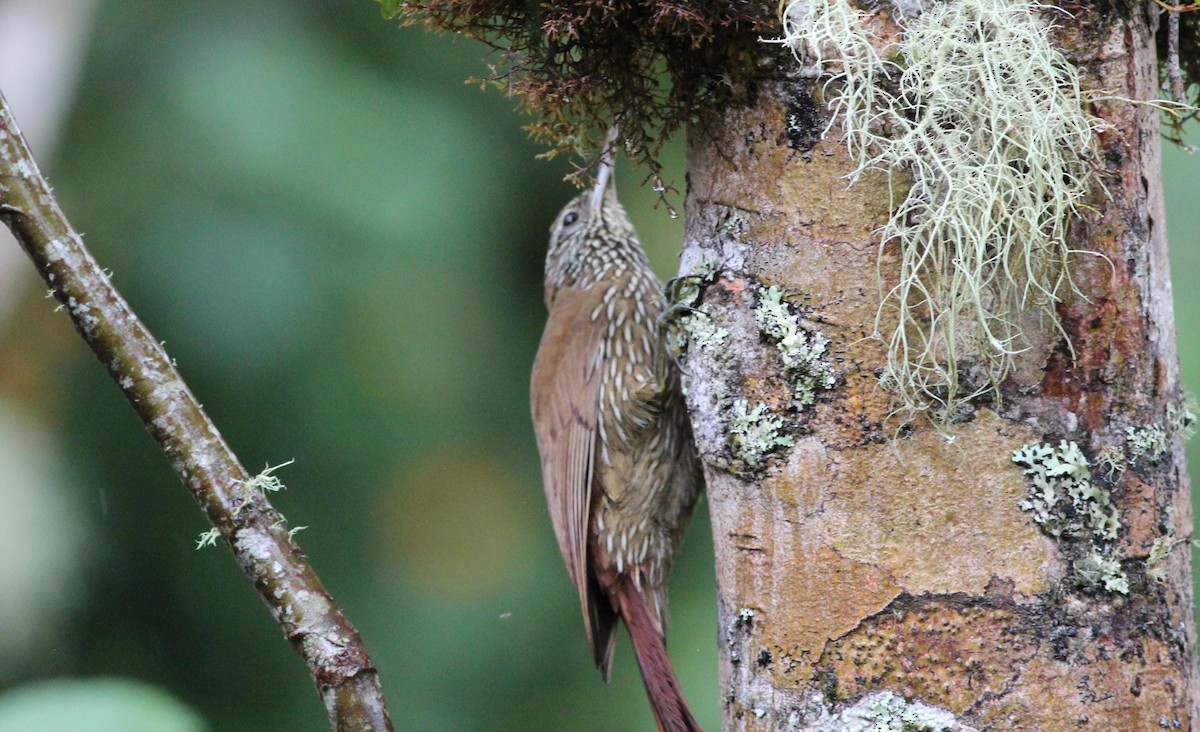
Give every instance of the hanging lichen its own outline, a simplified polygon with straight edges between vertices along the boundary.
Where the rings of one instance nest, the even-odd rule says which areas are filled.
[[[1055,304],[1069,288],[1067,226],[1088,190],[1093,129],[1082,111],[1078,73],[1051,44],[1043,7],[1023,0],[960,0],[928,6],[914,21],[900,20],[903,32],[893,44],[879,51],[861,13],[846,0],[794,0],[784,12],[785,41],[799,57],[832,74],[824,86],[835,121],[840,121],[846,145],[859,162],[852,179],[870,169],[885,171],[894,187],[906,187],[882,229],[881,266],[887,252],[898,251],[899,272],[886,274],[877,324],[896,323],[877,336],[886,344],[888,361],[881,382],[896,394],[902,409],[948,419],[961,401],[995,390],[1012,369],[1014,356],[1030,345],[1020,323],[1023,311],[1039,310],[1055,323]],[[960,374],[967,362],[981,366],[984,377],[967,386]]]

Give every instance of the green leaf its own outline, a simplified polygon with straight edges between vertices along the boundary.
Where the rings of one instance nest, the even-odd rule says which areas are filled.
[[[55,680],[26,684],[0,694],[0,732],[204,732],[209,728],[200,715],[162,689],[147,683],[130,679],[108,678],[95,678],[83,680]]]
[[[381,13],[384,18],[392,18],[397,14],[401,0],[380,0],[380,7]]]

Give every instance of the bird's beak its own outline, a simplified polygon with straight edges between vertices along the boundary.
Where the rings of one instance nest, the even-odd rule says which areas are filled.
[[[613,150],[619,129],[614,125],[609,130],[605,145],[605,150],[598,165],[597,178],[589,202],[591,214],[598,214],[602,206],[606,194],[610,189],[615,193],[614,157]]]

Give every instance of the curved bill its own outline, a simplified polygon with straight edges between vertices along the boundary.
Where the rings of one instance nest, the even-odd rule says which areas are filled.
[[[613,152],[618,134],[618,127],[614,125],[609,128],[605,143],[605,148],[599,161],[596,180],[589,203],[592,212],[597,213],[601,208],[606,192],[610,189],[615,192],[614,157]]]

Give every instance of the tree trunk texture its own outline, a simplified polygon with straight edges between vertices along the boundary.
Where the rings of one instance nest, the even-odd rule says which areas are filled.
[[[705,468],[717,564],[721,697],[725,730],[867,730],[891,709],[924,711],[950,725],[893,718],[891,729],[1137,730],[1188,729],[1199,719],[1190,555],[1191,506],[1182,440],[1172,435],[1161,458],[1137,460],[1107,481],[1095,458],[1105,446],[1126,444],[1126,429],[1164,423],[1181,401],[1164,222],[1158,112],[1122,101],[1094,101],[1088,111],[1112,125],[1100,135],[1096,189],[1072,230],[1072,247],[1106,255],[1071,257],[1076,293],[1056,306],[1064,332],[1032,318],[1033,347],[1021,355],[1000,399],[973,400],[967,414],[946,427],[889,417],[891,398],[877,385],[886,350],[874,333],[882,279],[895,278],[897,255],[873,233],[885,222],[893,197],[882,174],[868,173],[850,186],[846,177],[854,168],[837,125],[821,140],[829,112],[820,102],[822,80],[803,78],[792,58],[763,43],[760,79],[746,99],[690,131],[683,273],[705,273],[699,301],[728,335],[719,348],[690,347],[686,360],[688,399]],[[1026,444],[1077,442],[1121,514],[1114,554],[1128,578],[1128,594],[1079,585],[1077,557],[1022,510],[1030,482],[1012,454]],[[1155,6],[1100,3],[1069,7],[1075,18],[1058,20],[1055,40],[1082,73],[1086,88],[1129,99],[1158,98],[1153,41]],[[774,343],[762,332],[754,309],[771,285],[782,292],[803,329],[824,334],[837,383],[797,410]],[[778,449],[756,461],[735,452],[731,425],[740,399],[742,413],[759,404],[783,420]],[[1155,547],[1170,550],[1155,573],[1147,573]]]

